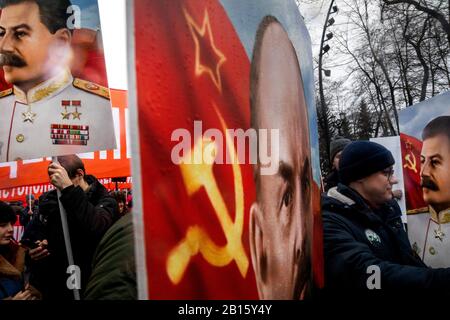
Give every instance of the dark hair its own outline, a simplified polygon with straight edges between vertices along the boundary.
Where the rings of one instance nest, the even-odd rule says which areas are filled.
[[[70,0],[0,0],[0,8],[3,9],[6,7],[27,2],[33,2],[37,4],[39,8],[40,19],[43,24],[47,27],[49,31],[53,34],[60,29],[67,28],[67,22],[70,16],[67,12],[67,10],[72,4]]]
[[[422,139],[423,141],[429,138],[436,137],[434,136],[442,135],[446,136],[450,143],[450,116],[439,116],[428,123],[423,130],[422,135]]]
[[[123,208],[123,212],[120,214],[124,215],[129,212],[127,206],[125,193],[122,191],[113,191],[109,194],[116,200],[117,204],[118,205],[121,201],[124,205]]]
[[[126,204],[126,197],[124,192],[120,191],[113,191],[110,193],[117,202],[124,202],[122,203]]]
[[[11,224],[15,224],[17,217],[12,207],[6,203],[2,201],[0,201],[0,223],[6,223],[10,222]]]
[[[58,161],[62,167],[66,170],[70,179],[72,179],[76,177],[78,169],[81,169],[85,177],[86,173],[84,165],[81,159],[76,155],[64,155],[66,156],[61,156],[57,157]]]

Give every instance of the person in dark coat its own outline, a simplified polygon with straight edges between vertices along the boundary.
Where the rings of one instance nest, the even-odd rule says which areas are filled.
[[[75,265],[79,266],[81,273],[81,294],[85,288],[91,272],[91,265],[93,256],[98,244],[105,233],[119,217],[117,202],[109,194],[106,188],[93,176],[86,175],[84,165],[76,155],[67,156],[58,157],[58,163],[50,163],[48,170],[51,183],[61,191],[60,201],[66,212],[73,255]],[[44,299],[73,299],[73,292],[67,288],[66,282],[69,276],[66,272],[68,264],[56,189],[39,197],[39,219],[33,219],[23,235],[23,239],[31,239],[38,244],[38,248],[30,250],[31,264],[31,283],[37,287],[43,294]]]
[[[25,227],[27,227],[28,223],[34,218],[32,217],[36,217],[38,213],[38,203],[35,198],[33,194],[29,194],[26,196],[26,200],[27,206],[21,210],[20,215],[20,224]]]
[[[332,167],[332,171],[328,175],[325,180],[325,192],[332,188],[338,185],[339,181],[338,170],[341,153],[346,146],[351,143],[351,140],[338,136],[330,143],[330,160]]]
[[[338,186],[330,189],[322,201],[324,238],[325,282],[325,292],[332,295],[341,296],[343,292],[352,293],[374,289],[380,289],[384,291],[414,289],[450,289],[450,268],[432,269],[427,267],[414,252],[412,248],[401,220],[401,212],[396,202],[392,200],[392,186],[397,183],[392,167],[395,162],[391,153],[384,147],[376,143],[365,141],[358,141],[348,145],[342,153],[339,171],[341,182]]]

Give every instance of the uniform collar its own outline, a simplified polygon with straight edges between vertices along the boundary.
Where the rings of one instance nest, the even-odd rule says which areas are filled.
[[[429,211],[431,215],[431,219],[435,222],[439,224],[445,224],[450,222],[450,208],[448,208],[439,212],[437,212],[431,207],[433,206],[429,206]]]
[[[39,84],[31,89],[26,93],[16,86],[14,86],[14,93],[17,101],[24,104],[31,104],[42,100],[48,97],[58,93],[68,86],[74,80],[68,68],[56,75],[56,76],[45,81]]]

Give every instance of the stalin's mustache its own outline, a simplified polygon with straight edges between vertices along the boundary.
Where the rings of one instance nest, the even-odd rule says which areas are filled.
[[[428,177],[423,177],[421,181],[421,186],[422,188],[426,188],[433,191],[439,191],[439,189],[437,185]]]
[[[17,67],[19,68],[27,66],[27,64],[24,59],[23,59],[17,55],[12,53],[2,52],[4,53],[0,53],[0,66],[6,66]]]

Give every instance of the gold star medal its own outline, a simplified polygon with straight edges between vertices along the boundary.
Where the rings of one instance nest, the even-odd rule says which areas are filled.
[[[73,100],[72,103],[72,107],[75,107],[75,112],[72,112],[73,117],[74,121],[76,119],[81,120],[80,117],[83,114],[79,112],[78,113],[78,108],[81,107],[81,101],[79,100]]]
[[[70,106],[70,101],[68,100],[62,100],[61,102],[61,106],[65,109],[64,110],[61,114],[62,116],[62,120],[70,120],[70,117],[71,113],[67,111],[67,107]]]
[[[77,109],[76,111],[72,113],[73,117],[73,119],[76,119],[81,120],[80,117],[82,114],[83,113],[79,113]]]

